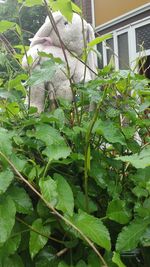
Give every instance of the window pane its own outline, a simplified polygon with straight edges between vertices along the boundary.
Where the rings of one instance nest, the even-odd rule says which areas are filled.
[[[119,69],[123,70],[125,69],[129,69],[129,55],[128,40],[128,33],[124,33],[118,36],[118,49],[119,65]]]
[[[148,25],[145,25],[136,29],[136,51],[138,52],[142,50],[142,47],[146,50],[149,49],[150,49],[150,24],[146,24]],[[141,48],[140,45],[142,45],[142,46]]]
[[[102,43],[100,43],[97,45],[97,49],[99,53],[98,60],[98,66],[101,70],[103,67],[103,52]]]
[[[107,52],[107,63],[108,65],[113,54],[114,49],[113,38],[109,38],[111,39],[106,40]]]

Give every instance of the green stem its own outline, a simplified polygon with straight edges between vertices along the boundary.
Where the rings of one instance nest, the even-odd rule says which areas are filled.
[[[104,92],[102,97],[97,105],[97,107],[93,116],[92,120],[91,120],[86,134],[85,141],[85,156],[84,173],[84,180],[85,196],[85,201],[87,213],[89,211],[88,194],[88,174],[90,167],[90,144],[91,134],[96,121],[99,114],[99,111],[100,107],[106,96],[107,89],[108,88],[104,89]]]

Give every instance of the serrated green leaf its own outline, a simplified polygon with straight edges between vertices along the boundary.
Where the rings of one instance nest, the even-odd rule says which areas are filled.
[[[74,206],[74,200],[72,191],[70,186],[64,177],[58,174],[56,174],[55,173],[54,178],[57,183],[58,201],[58,203],[56,207],[57,209],[62,211],[70,216],[74,215],[73,214]]]
[[[53,144],[49,146],[47,146],[47,148],[41,153],[47,156],[49,160],[49,161],[56,160],[63,158],[67,158],[70,155],[71,151],[70,147],[67,146],[64,141],[60,144]]]
[[[123,265],[125,264],[121,261],[120,254],[116,252],[114,252],[113,255],[112,261],[119,267],[126,267],[126,265]]]
[[[1,150],[4,154],[9,155],[13,152],[12,151],[11,139],[13,135],[13,133],[9,132],[5,129],[4,128],[0,128],[0,152]]]
[[[16,23],[5,20],[1,20],[0,23],[0,33],[2,33],[6,31],[11,29],[12,28],[16,26]]]
[[[116,246],[116,251],[122,252],[123,251],[128,251],[133,249],[137,247],[137,246],[140,241],[141,236],[143,235],[147,228],[148,223],[149,225],[149,220],[142,220],[138,219],[140,220],[136,220],[132,222],[131,222],[129,226],[125,226],[119,234],[117,239]]]
[[[117,200],[111,200],[113,201],[109,202],[106,214],[108,218],[117,222],[121,224],[125,224],[128,223],[131,218],[131,214],[126,210],[125,203],[123,200],[115,199]]]
[[[99,120],[98,122],[97,120],[96,126],[95,124],[94,131],[98,134],[104,136],[104,137],[108,142],[113,143],[120,143],[122,145],[126,145],[125,139],[119,128],[111,121],[105,121]]]
[[[3,262],[3,265],[0,265],[0,267],[24,267],[24,265],[20,256],[16,254],[15,255],[5,258]]]
[[[29,214],[33,211],[33,208],[31,200],[29,196],[26,192],[24,188],[19,187],[15,186],[16,187],[12,187],[8,190],[8,194],[10,195],[14,202],[15,203],[16,209],[18,213]]]
[[[93,241],[93,242],[109,251],[110,251],[111,248],[110,237],[109,233],[106,227],[101,220],[97,218],[82,211],[81,210],[79,214],[74,216],[73,221],[76,226],[77,227],[88,237]]]
[[[48,238],[51,232],[50,227],[51,226],[44,226],[41,219],[37,219],[33,222],[32,227],[36,232],[35,232],[31,230],[30,234],[29,249],[32,260],[38,252],[44,247],[48,240]]]
[[[17,170],[21,172],[24,168],[26,163],[27,163],[27,160],[23,159],[24,158],[20,158],[15,154],[13,153],[10,158],[11,161],[17,169]]]
[[[137,186],[133,188],[132,191],[138,198],[144,197],[148,197],[149,194],[148,191],[143,188],[139,187],[141,186]]]
[[[13,231],[12,230],[11,236],[4,244],[0,249],[0,259],[6,257],[7,257],[14,254],[18,248],[20,244],[21,239],[21,235],[20,233],[16,233]]]
[[[150,166],[150,146],[148,146],[144,148],[143,149],[139,154],[137,153],[130,156],[124,156],[116,158],[116,160],[120,160],[124,162],[130,162],[134,167],[138,169],[141,168],[142,168],[142,169],[147,167]]]
[[[42,194],[42,195],[46,201],[48,201],[52,206],[56,206],[58,202],[58,198],[57,185],[56,181],[54,181],[49,175],[48,177],[40,179],[39,184]]]
[[[10,197],[11,196],[6,196],[8,197],[3,198],[5,197],[0,198],[0,246],[6,242],[6,241],[9,237],[13,227],[15,223],[15,218],[16,210],[15,205],[13,201]]]
[[[5,171],[0,173],[0,195],[4,193],[7,189],[8,187],[11,183],[14,177],[13,172],[8,169],[9,170],[5,170]]]
[[[36,127],[36,132],[31,135],[32,136],[36,136],[34,137],[42,141],[48,146],[54,144],[61,144],[64,140],[62,136],[60,135],[59,131],[52,127],[46,124],[41,124]]]

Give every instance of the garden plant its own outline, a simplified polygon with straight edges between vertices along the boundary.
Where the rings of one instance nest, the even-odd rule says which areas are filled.
[[[47,13],[51,12],[46,1],[38,0],[17,0],[16,5],[16,20],[0,20],[1,41],[0,46],[0,267],[118,267],[132,266],[149,267],[150,239],[150,122],[149,118],[150,94],[149,80],[143,75],[139,75],[136,69],[139,63],[135,63],[135,70],[115,71],[113,62],[98,71],[95,79],[87,83],[71,84],[74,100],[72,104],[62,99],[58,99],[58,107],[50,112],[48,108],[49,100],[45,104],[45,111],[40,114],[25,101],[28,86],[29,90],[28,97],[30,101],[30,86],[47,81],[55,72],[64,63],[51,55],[42,54],[40,55],[48,58],[47,64],[41,65],[41,71],[30,72],[32,61],[29,57],[29,71],[25,72],[21,67],[21,60],[27,48],[28,43],[24,38],[23,23],[20,19],[20,15],[24,8],[31,9],[41,6]],[[49,0],[49,5],[54,11],[59,10],[70,21],[73,11],[80,13],[80,9],[69,0]],[[104,36],[95,38],[83,51],[83,58],[86,72],[86,60],[88,52],[96,45],[109,37]],[[18,44],[7,40],[7,34],[10,29]]]

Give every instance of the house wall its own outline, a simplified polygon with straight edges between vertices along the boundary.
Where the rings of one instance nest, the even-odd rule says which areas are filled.
[[[92,13],[91,0],[74,0],[73,2],[75,3],[81,7],[82,4],[83,11],[83,15],[86,21],[90,23],[92,23]]]
[[[137,8],[138,8],[143,5],[149,3],[149,0],[123,0],[125,1],[119,0],[103,0],[105,1],[99,0],[93,0],[94,2],[95,23],[95,26],[98,26],[103,24],[116,18]]]

